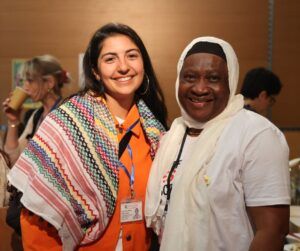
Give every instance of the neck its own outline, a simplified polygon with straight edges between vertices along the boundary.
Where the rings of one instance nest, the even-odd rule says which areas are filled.
[[[123,99],[116,100],[116,99],[107,94],[105,94],[107,103],[109,109],[113,115],[118,117],[122,119],[125,119],[127,115],[133,104],[133,97],[129,99],[128,97]]]
[[[49,113],[53,107],[56,102],[57,102],[60,97],[57,95],[50,93],[52,94],[48,93],[50,94],[44,99],[42,103],[43,103],[44,112],[42,113],[45,115]]]
[[[189,128],[187,128],[187,134],[190,136],[195,137],[199,136],[203,129]]]
[[[252,110],[256,112],[257,113],[258,113],[263,116],[267,116],[267,109],[265,109],[264,105],[262,105],[261,101],[257,98],[253,99],[245,99],[244,101],[245,105],[249,105],[251,109]]]
[[[244,101],[245,106],[246,105],[250,105],[252,107],[254,104],[255,106],[255,101],[251,99],[245,98]]]

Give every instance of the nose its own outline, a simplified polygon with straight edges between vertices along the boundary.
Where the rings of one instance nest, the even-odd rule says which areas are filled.
[[[126,59],[120,59],[119,61],[118,70],[121,74],[125,74],[129,71],[129,67],[128,63]]]
[[[199,79],[193,86],[192,91],[197,94],[201,94],[203,95],[208,93],[209,91],[209,89],[207,84],[204,78],[199,78]]]
[[[23,89],[26,90],[27,89],[29,85],[28,86],[29,82],[27,79],[24,79],[23,82]]]

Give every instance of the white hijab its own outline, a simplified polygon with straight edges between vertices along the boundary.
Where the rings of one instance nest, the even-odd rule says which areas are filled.
[[[179,77],[184,61],[186,55],[193,46],[195,44],[199,42],[210,42],[219,44],[222,48],[226,56],[227,61],[228,75],[228,80],[230,92],[230,95],[228,103],[229,105],[236,96],[235,94],[237,89],[239,74],[239,66],[236,54],[230,44],[223,40],[213,37],[200,37],[193,40],[184,50],[181,55],[177,65],[177,75],[175,95],[176,95],[176,99],[181,111],[181,114],[185,123],[189,127],[202,129],[204,126],[204,124],[196,121],[188,115],[181,105],[178,99]]]
[[[243,108],[244,103],[242,95],[235,95],[238,83],[238,79],[239,67],[236,55],[232,47],[227,42],[217,38],[211,37],[200,37],[193,40],[183,51],[177,65],[176,95],[177,101],[180,107],[182,117],[175,119],[169,131],[161,140],[159,149],[153,163],[148,181],[145,210],[146,222],[148,227],[151,226],[158,235],[161,231],[164,208],[160,203],[162,186],[162,177],[170,168],[177,155],[186,127],[203,128],[202,132],[198,137],[194,151],[190,152],[190,159],[183,165],[178,168],[185,168],[180,178],[172,190],[171,198],[164,227],[160,250],[164,251],[185,250],[211,250],[210,235],[210,221],[211,213],[207,187],[205,180],[206,169],[210,161],[214,154],[217,142],[224,128],[235,114]],[[230,93],[229,101],[225,109],[216,117],[205,123],[200,123],[191,118],[182,107],[178,99],[179,75],[183,65],[185,57],[194,44],[201,41],[205,41],[219,44],[222,48],[226,56],[228,72],[228,78]]]

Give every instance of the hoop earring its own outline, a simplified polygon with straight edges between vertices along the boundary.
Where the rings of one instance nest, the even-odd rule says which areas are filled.
[[[146,94],[149,88],[150,84],[149,78],[148,77],[146,73],[145,72],[146,82],[147,85],[145,89],[142,93],[139,94],[142,96]]]

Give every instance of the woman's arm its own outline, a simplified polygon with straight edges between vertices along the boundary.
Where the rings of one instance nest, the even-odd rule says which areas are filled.
[[[6,138],[4,147],[6,151],[9,151],[17,148],[18,146],[18,136],[19,138],[18,131],[20,123],[20,116],[21,110],[15,111],[8,106],[8,105],[10,101],[10,97],[9,97],[2,103],[3,109],[3,111],[7,118],[8,124],[8,126]]]
[[[282,251],[283,249],[285,237],[289,231],[289,205],[275,205],[273,206],[265,206],[251,207],[247,207],[247,211],[254,230],[254,238],[250,246],[249,251],[266,251],[264,250],[273,251]]]

